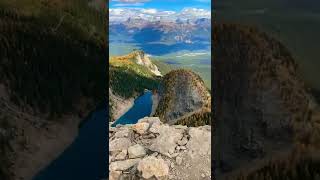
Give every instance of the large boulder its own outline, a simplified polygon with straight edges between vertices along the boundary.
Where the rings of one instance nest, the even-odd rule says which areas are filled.
[[[142,177],[146,179],[153,178],[151,177],[155,177],[158,179],[162,179],[166,178],[169,174],[169,168],[168,166],[163,159],[159,159],[155,157],[151,156],[150,156],[141,160],[138,165],[137,169],[142,173]]]
[[[135,145],[134,145],[128,148],[128,152],[129,158],[135,158],[144,157],[146,154],[145,148],[142,146],[138,144],[137,144]]]
[[[122,151],[124,149],[128,149],[130,147],[131,143],[130,139],[126,138],[116,138],[118,139],[111,140],[109,143],[109,151],[111,152],[118,151]]]
[[[196,153],[200,155],[212,154],[211,153],[211,127],[210,129],[200,128],[190,128],[189,130],[189,134],[190,138],[188,144],[187,142],[187,147],[192,154]]]
[[[150,147],[150,150],[156,151],[165,155],[173,154],[177,145],[178,141],[182,139],[184,130],[178,129],[176,129],[167,125],[161,125],[159,129],[159,136],[155,139]]]
[[[139,134],[143,134],[147,131],[149,127],[149,123],[143,122],[139,123],[138,123],[132,126],[132,127],[135,132]]]
[[[139,158],[137,159],[128,159],[123,161],[119,161],[113,162],[109,165],[109,170],[114,171],[124,171],[132,167],[138,163],[141,159]]]

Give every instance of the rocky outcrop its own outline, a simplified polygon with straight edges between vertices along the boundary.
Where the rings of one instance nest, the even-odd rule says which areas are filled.
[[[163,124],[158,117],[146,117],[139,120],[137,124],[133,125],[119,125],[116,127],[111,127],[111,122],[109,128],[109,179],[117,180],[122,178],[145,179],[181,179],[185,180],[204,179],[211,179],[211,126],[193,127],[188,128],[187,126]]]
[[[135,50],[133,53],[134,55],[135,62],[138,64],[148,68],[149,70],[157,76],[162,76],[162,75],[157,66],[149,59],[150,55],[145,54],[143,51],[139,50]]]
[[[154,94],[153,92],[152,99],[152,108],[150,116],[153,116],[155,113],[159,103],[159,99],[160,99],[159,95],[156,91]]]
[[[189,70],[180,69],[172,71],[164,76],[162,81],[160,85],[159,93],[160,99],[158,106],[156,110],[155,116],[159,116],[161,120],[167,123],[172,124],[180,124],[192,126],[196,126],[200,125],[211,124],[211,97],[209,92],[205,86],[200,76]]]
[[[215,61],[213,61],[213,75],[214,81],[213,85],[214,89],[213,93],[215,101],[215,122],[216,130],[215,135],[214,158],[217,165],[217,176],[225,173],[234,171],[240,168],[246,168],[256,166],[256,161],[268,158],[276,154],[293,150],[294,143],[309,143],[307,132],[311,129],[311,112],[309,100],[309,96],[306,91],[304,84],[299,75],[297,65],[287,50],[279,42],[252,28],[235,25],[216,24],[215,27]]]

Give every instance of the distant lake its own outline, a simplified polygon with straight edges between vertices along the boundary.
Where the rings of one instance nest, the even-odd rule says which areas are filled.
[[[79,131],[79,135],[71,145],[55,160],[47,167],[38,174],[33,180],[100,180],[107,177],[107,153],[106,149],[108,148],[106,143],[107,135],[107,124],[108,119],[107,112],[107,108],[105,105],[104,108],[96,110],[90,114],[83,124]]]
[[[136,99],[134,103],[133,107],[117,120],[116,119],[115,123],[111,125],[114,127],[118,124],[133,124],[137,123],[138,120],[142,118],[150,115],[152,110],[152,93],[151,91],[147,91],[141,96]]]

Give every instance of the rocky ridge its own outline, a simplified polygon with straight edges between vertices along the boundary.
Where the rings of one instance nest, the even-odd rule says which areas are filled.
[[[146,54],[142,51],[140,50],[136,50],[132,53],[134,54],[135,62],[140,65],[147,67],[154,75],[158,76],[162,76],[162,75],[157,66],[151,61],[149,57],[151,56]]]
[[[160,83],[159,94],[160,99],[155,115],[156,116],[160,117],[161,120],[169,124],[179,124],[191,126],[207,125],[211,124],[211,96],[203,81],[199,75],[195,73],[190,70],[182,69],[174,70],[165,75]]]
[[[109,180],[116,180],[124,178],[137,179],[181,179],[185,180],[204,179],[211,179],[211,126],[189,127],[178,125],[173,125],[163,124],[158,117],[146,117],[139,120],[137,124],[131,125],[119,125],[116,127],[111,127],[111,122],[109,125]]]

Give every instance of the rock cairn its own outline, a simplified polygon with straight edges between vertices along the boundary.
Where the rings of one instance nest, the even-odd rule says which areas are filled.
[[[111,122],[109,126],[109,180],[130,179],[157,179],[161,180],[170,179],[193,180],[198,179],[211,179],[211,126],[191,127],[176,125],[171,125],[163,124],[158,117],[146,117],[139,120],[137,124],[129,125],[119,125],[116,127],[111,127]]]

